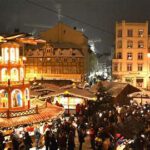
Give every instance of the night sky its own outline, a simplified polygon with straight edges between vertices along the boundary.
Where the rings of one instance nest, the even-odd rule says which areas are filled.
[[[147,19],[150,23],[150,0],[0,0],[0,33],[13,33],[15,28],[19,28],[21,32],[28,32],[37,33],[40,31],[46,30],[50,27],[54,26],[58,21],[60,17],[59,17],[57,12],[61,12],[61,21],[72,26],[73,27],[77,27],[77,29],[81,30],[83,29],[85,35],[91,40],[97,41],[95,43],[98,54],[99,53],[111,52],[112,47],[114,47],[114,42],[115,22],[117,21],[126,20],[132,22],[145,22]]]

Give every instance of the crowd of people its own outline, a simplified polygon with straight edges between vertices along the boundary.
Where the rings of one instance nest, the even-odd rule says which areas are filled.
[[[11,133],[10,139],[12,143],[12,148],[8,148],[15,150],[23,149],[28,150],[33,146],[39,149],[41,145],[45,145],[45,150],[72,150],[76,149],[83,150],[83,143],[85,143],[85,138],[89,136],[90,142],[90,148],[94,150],[115,150],[120,146],[124,146],[124,150],[128,150],[129,148],[132,150],[146,150],[150,149],[150,104],[138,105],[132,101],[129,105],[125,105],[121,106],[117,105],[113,105],[112,103],[107,103],[100,101],[90,101],[85,105],[81,104],[77,104],[76,111],[74,115],[67,116],[63,116],[50,122],[46,122],[42,124],[42,133],[40,129],[40,125],[37,125],[33,128],[29,130],[27,127],[24,127],[21,140],[17,133],[15,131]],[[3,150],[6,145],[4,136],[2,132],[0,132],[0,150]],[[79,139],[78,140],[79,145],[76,145],[75,139]],[[34,133],[32,137],[30,135],[31,130]]]

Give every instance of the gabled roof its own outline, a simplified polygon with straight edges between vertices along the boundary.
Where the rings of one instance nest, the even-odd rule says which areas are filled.
[[[127,83],[122,83],[114,82],[103,81],[99,82],[92,86],[90,90],[91,91],[95,93],[97,92],[100,86],[101,86],[105,87],[107,92],[111,94],[113,97],[117,97],[128,85],[132,86],[133,88],[137,88],[135,87],[134,87],[131,85]],[[138,88],[137,89],[138,91]]]
[[[60,89],[57,91],[49,94],[43,97],[43,98],[50,97],[58,96],[63,95],[68,95],[77,97],[84,98],[90,100],[95,100],[95,95],[91,92],[85,89],[74,88],[71,88],[67,89]]]

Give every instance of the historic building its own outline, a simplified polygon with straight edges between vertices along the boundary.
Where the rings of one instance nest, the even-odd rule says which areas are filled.
[[[116,23],[116,41],[115,46],[116,44],[114,57],[112,61],[112,73],[113,79],[118,81],[121,82],[126,82],[131,84],[137,87],[145,88],[149,88],[150,66],[149,50],[149,46],[150,42],[148,32],[148,22],[142,23],[130,23],[123,21],[120,23]]]
[[[76,28],[73,28],[63,23],[59,23],[53,28],[52,28],[45,32],[41,33],[41,38],[47,41],[46,43],[39,46],[37,46],[33,48],[25,47],[27,60],[26,63],[26,72],[27,78],[33,79],[35,77],[39,79],[43,78],[44,79],[56,79],[65,80],[80,81],[84,79],[84,75],[88,72],[88,66],[89,62],[88,60],[89,56],[89,52],[88,39],[84,36],[82,32],[76,30]]]

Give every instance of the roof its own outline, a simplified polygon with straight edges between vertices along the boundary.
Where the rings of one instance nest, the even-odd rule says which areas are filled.
[[[43,121],[50,120],[48,119],[53,119],[64,113],[64,109],[61,107],[56,106],[49,104],[48,105],[46,108],[41,108],[40,107],[39,112],[38,114],[34,114],[25,116],[16,117],[7,119],[8,118],[0,118],[0,127],[10,127],[17,126],[25,124],[37,123]]]
[[[72,43],[58,42],[54,42],[52,43],[54,48],[68,48],[66,49],[71,48],[75,48],[79,49],[83,47],[80,47],[82,46]]]
[[[84,98],[90,100],[95,100],[95,95],[91,92],[85,89],[73,88],[69,88],[71,89],[60,89],[57,91],[49,94],[43,97],[44,98],[56,96],[65,95],[69,95],[77,97]]]
[[[141,92],[136,92],[129,94],[128,93],[128,97],[137,98],[150,98],[150,92],[148,91],[139,91]]]
[[[100,82],[99,82],[92,86],[90,90],[91,91],[95,93],[97,92],[100,86],[101,86],[105,87],[107,92],[111,94],[113,97],[117,97],[121,92],[128,84],[126,83],[120,83],[114,82],[102,81]]]

